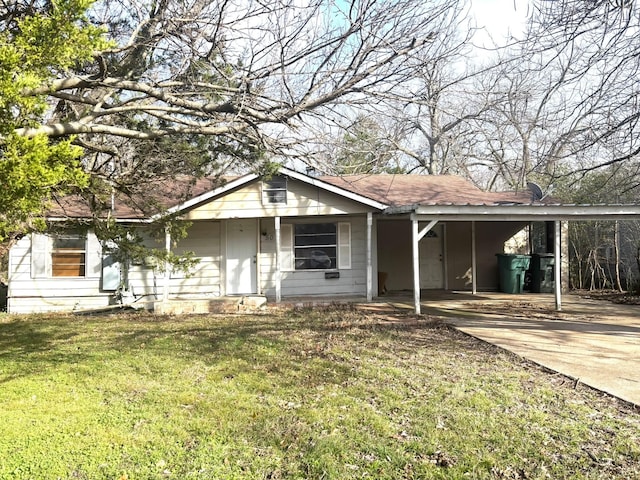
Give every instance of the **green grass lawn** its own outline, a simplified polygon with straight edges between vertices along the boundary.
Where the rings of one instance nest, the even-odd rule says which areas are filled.
[[[0,479],[323,479],[484,479],[640,478],[640,413],[622,403],[540,369],[433,322],[407,317],[391,318],[342,309],[251,316],[200,316],[166,317],[135,313],[92,317],[60,316],[0,316]]]

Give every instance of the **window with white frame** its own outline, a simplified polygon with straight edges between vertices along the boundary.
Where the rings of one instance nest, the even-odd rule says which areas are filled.
[[[262,182],[262,199],[264,205],[271,204],[287,204],[287,178],[283,176],[274,176],[269,179]]]
[[[86,237],[78,235],[64,235],[52,238],[51,263],[51,275],[54,277],[84,277],[86,274]]]
[[[337,264],[337,224],[333,223],[312,223],[308,224],[294,224],[294,261],[296,270],[321,269],[335,269]]]
[[[337,223],[309,223],[281,224],[281,269],[286,270],[318,270],[351,269],[351,224],[347,222],[339,222]]]
[[[102,247],[94,233],[74,233],[48,234],[32,233],[31,238],[31,278],[73,277],[84,278],[99,278],[102,271]]]

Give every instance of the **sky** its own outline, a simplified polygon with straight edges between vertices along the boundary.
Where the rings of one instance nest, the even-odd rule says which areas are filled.
[[[471,0],[471,14],[475,17],[478,27],[484,27],[491,36],[497,40],[508,35],[510,33],[520,33],[522,30],[527,13],[528,5],[528,0]]]

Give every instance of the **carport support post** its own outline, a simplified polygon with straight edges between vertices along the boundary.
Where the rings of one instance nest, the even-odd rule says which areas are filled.
[[[276,303],[281,303],[281,227],[281,219],[278,215],[274,218],[275,232],[276,253],[275,266],[275,299]]]
[[[372,292],[373,273],[372,268],[372,213],[367,211],[367,222],[366,239],[367,243],[366,248],[366,296],[368,302],[371,302],[373,297]]]
[[[419,261],[419,244],[418,221],[413,214],[411,218],[412,224],[412,258],[413,272],[414,294],[414,309],[416,314],[421,314],[420,297],[420,284]]]
[[[476,277],[477,269],[476,243],[476,222],[471,220],[471,238],[472,248],[471,257],[472,263],[471,267],[472,271],[472,293],[473,295],[477,294],[477,281]]]
[[[561,280],[561,222],[556,219],[554,227],[554,281],[555,303],[557,311],[561,311],[561,287],[562,289]]]
[[[418,220],[415,214],[411,214],[412,228],[412,247],[414,288],[414,308],[416,314],[421,314],[420,297],[420,283],[419,260],[419,242],[438,222],[438,220],[431,220],[428,225],[419,232],[419,225]]]

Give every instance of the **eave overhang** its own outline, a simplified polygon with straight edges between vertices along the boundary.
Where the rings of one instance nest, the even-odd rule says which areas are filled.
[[[388,205],[367,197],[316,178],[305,175],[285,167],[280,167],[279,173],[307,184],[335,194],[381,211],[382,211],[390,206]]]
[[[387,208],[383,213],[389,216],[404,216],[411,215],[420,220],[457,221],[509,221],[520,222],[537,221],[600,220],[618,220],[640,218],[640,205],[605,205],[533,204],[529,205],[519,204],[497,204],[493,205],[412,205]]]

